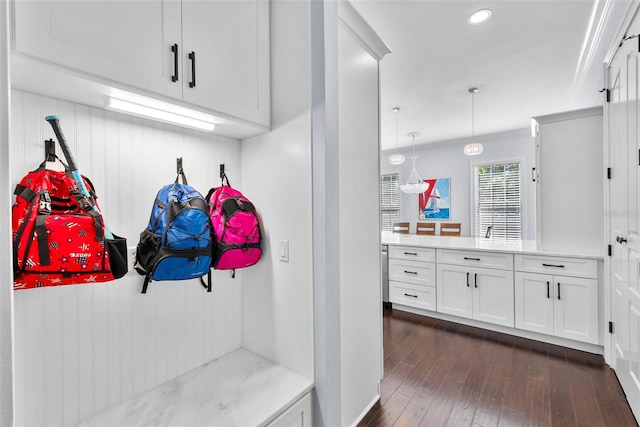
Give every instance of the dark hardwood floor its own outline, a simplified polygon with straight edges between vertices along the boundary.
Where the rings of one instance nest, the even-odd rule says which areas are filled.
[[[483,426],[633,426],[637,425],[614,373],[605,363],[601,356],[525,339],[394,310],[384,309],[384,360],[385,372],[381,387],[381,399],[364,418],[359,426]]]

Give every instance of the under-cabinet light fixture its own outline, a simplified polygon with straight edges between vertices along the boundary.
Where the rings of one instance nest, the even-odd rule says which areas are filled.
[[[123,99],[113,97],[109,98],[108,102],[105,109],[124,113],[163,122],[174,124],[185,127],[208,131],[213,131],[215,127],[216,117],[193,110],[149,98],[127,94]]]

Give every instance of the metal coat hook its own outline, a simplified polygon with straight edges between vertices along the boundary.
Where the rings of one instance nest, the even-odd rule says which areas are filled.
[[[225,175],[225,164],[220,164],[219,173],[221,180]]]
[[[182,157],[180,157],[176,159],[177,161],[177,173],[179,174],[183,169],[182,161]]]

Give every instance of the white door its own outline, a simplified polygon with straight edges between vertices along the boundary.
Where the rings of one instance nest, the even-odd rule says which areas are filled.
[[[610,221],[609,242],[614,247],[609,262],[610,282],[611,316],[614,323],[614,333],[612,337],[612,364],[636,418],[640,418],[640,357],[639,353],[640,333],[640,289],[638,277],[640,245],[638,233],[638,192],[640,188],[638,180],[638,99],[637,95],[638,81],[638,39],[634,38],[623,43],[608,69],[609,87],[612,96],[608,105],[608,144],[610,164],[612,171],[609,187],[610,200],[608,209]],[[636,17],[627,34],[637,34],[640,29],[640,20]]]
[[[549,275],[519,272],[515,272],[515,327],[519,329],[527,330],[552,335],[554,331],[553,320],[553,289],[551,285],[553,282],[553,277]]]
[[[42,59],[66,67],[177,98],[182,97],[182,84],[171,81],[174,74],[174,54],[170,48],[176,43],[181,50],[181,32],[180,28],[181,14],[180,2],[171,0],[156,0],[127,2],[114,0],[71,1],[61,0],[13,1],[15,16],[15,46],[17,52]]]
[[[182,5],[183,27],[185,84],[183,95],[185,101],[264,125],[269,125],[269,25],[268,2],[264,0],[250,0],[238,1],[223,0],[219,1],[184,1]],[[188,57],[193,53],[194,57]]]
[[[473,318],[477,320],[505,326],[514,327],[514,295],[513,272],[501,270],[482,268],[474,268],[472,272],[473,276]]]
[[[437,302],[437,312],[444,313],[467,318],[472,318],[473,305],[472,300],[473,294],[472,290],[473,280],[472,268],[463,266],[447,265],[441,264],[437,266],[436,294]]]
[[[571,339],[594,344],[598,344],[598,285],[596,279],[591,279],[557,276],[553,276],[552,280],[554,312],[554,335],[560,337]]]

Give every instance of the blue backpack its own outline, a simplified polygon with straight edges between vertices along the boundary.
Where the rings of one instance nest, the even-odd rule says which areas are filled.
[[[160,281],[167,280],[183,280],[201,277],[205,275],[209,276],[208,283],[201,282],[208,292],[211,292],[211,278],[209,274],[212,257],[212,243],[211,224],[207,211],[207,203],[203,196],[192,187],[188,185],[184,172],[180,169],[174,183],[163,187],[158,193],[154,202],[148,226],[140,235],[140,240],[137,246],[135,268],[138,273],[145,276],[142,293],[146,293],[148,285],[152,280]],[[182,177],[182,185],[177,181]]]

